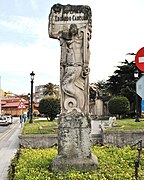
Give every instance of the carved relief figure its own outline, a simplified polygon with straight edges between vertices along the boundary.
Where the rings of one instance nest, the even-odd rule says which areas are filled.
[[[82,29],[78,29],[76,24],[71,24],[69,29],[68,32],[59,32],[59,38],[61,43],[62,49],[61,56],[61,68],[62,72],[61,77],[62,75],[61,82],[61,87],[65,97],[64,104],[64,108],[68,111],[75,109],[78,111],[82,111],[84,106],[84,87],[85,79],[83,70],[85,70],[84,65],[85,67],[83,52],[83,48],[84,33]]]
[[[70,112],[74,109],[85,114],[89,114],[89,106],[88,89],[89,61],[90,57],[89,46],[89,42],[91,38],[91,16],[92,16],[90,7],[86,6],[80,6],[68,5],[64,6],[60,4],[56,4],[51,8],[51,13],[49,17],[49,36],[52,38],[59,39],[61,48],[60,72],[60,76],[61,98],[61,105],[62,113],[66,113]]]

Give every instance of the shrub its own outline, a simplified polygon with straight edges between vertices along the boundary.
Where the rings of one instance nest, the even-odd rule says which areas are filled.
[[[112,147],[106,146],[94,146],[92,149],[93,154],[97,155],[98,161],[98,170],[96,171],[82,171],[70,170],[66,172],[62,173],[64,172],[55,173],[51,171],[51,165],[52,161],[57,155],[57,149],[55,148],[43,149],[21,149],[20,153],[20,157],[17,164],[16,163],[15,171],[15,175],[13,180],[108,180],[106,179],[113,180],[124,180],[128,179],[135,180],[135,173],[134,162],[138,155],[136,147],[132,149],[129,145],[123,148]],[[142,168],[144,165],[144,154],[142,153],[141,159],[141,163],[139,167],[139,180],[143,180],[144,178],[144,172]]]
[[[47,97],[49,98],[44,98],[40,101],[39,106],[39,111],[40,113],[45,115],[48,119],[49,116],[50,120],[50,121],[54,120],[58,113],[59,115],[60,111],[60,100],[58,99],[56,99],[52,97]]]
[[[130,109],[130,105],[129,101],[126,97],[122,96],[116,96],[112,98],[111,98],[108,104],[108,108],[110,113],[114,115],[119,115],[119,119],[121,114],[122,115],[126,113]]]

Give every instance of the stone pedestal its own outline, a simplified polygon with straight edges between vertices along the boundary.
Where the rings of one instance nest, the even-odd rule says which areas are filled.
[[[58,143],[58,154],[57,158],[53,161],[52,169],[55,171],[64,171],[72,168],[80,170],[93,170],[97,168],[97,160],[95,156],[91,154],[91,143],[90,138],[91,122],[90,118],[86,116],[81,113],[74,111],[70,113],[65,115],[61,115],[59,122]]]
[[[52,170],[56,172],[63,171],[63,172],[68,170],[73,169],[81,171],[87,171],[96,170],[97,168],[97,159],[93,154],[91,158],[84,158],[86,159],[78,158],[74,158],[72,159],[64,157],[58,156],[53,162],[52,166]]]

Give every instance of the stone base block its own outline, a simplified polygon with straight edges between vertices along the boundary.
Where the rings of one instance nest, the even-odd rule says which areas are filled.
[[[61,156],[57,156],[57,157],[54,161],[53,159],[52,166],[52,171],[56,172],[63,171],[63,172],[68,170],[73,169],[81,171],[84,171],[97,170],[98,164],[98,162],[96,156],[92,155],[92,157],[91,158],[83,159],[79,158],[75,158],[71,159],[62,157]]]

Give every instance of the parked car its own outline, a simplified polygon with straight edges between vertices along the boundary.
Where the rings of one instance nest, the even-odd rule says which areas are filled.
[[[8,125],[13,123],[13,121],[11,115],[6,115],[8,116],[0,116],[0,125]]]
[[[7,119],[7,120],[9,123],[10,124],[14,123],[13,122],[13,117],[10,115],[6,115]]]

